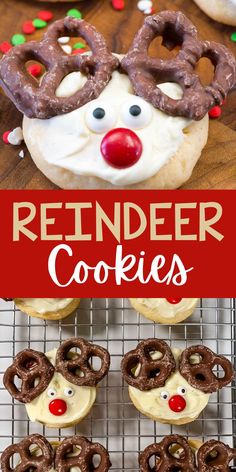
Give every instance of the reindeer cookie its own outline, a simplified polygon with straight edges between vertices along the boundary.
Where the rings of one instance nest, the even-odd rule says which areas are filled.
[[[79,306],[80,300],[79,298],[17,298],[13,299],[4,299],[7,300],[14,300],[15,305],[23,312],[30,316],[48,320],[59,320],[64,318],[68,316],[75,311],[78,306]]]
[[[110,469],[111,465],[108,452],[101,444],[92,442],[84,437],[76,435],[68,437],[61,442],[57,442],[49,443],[46,438],[39,434],[33,434],[28,436],[17,444],[12,444],[4,450],[1,456],[1,472],[13,472],[33,470],[37,472],[67,472],[71,470],[85,472],[106,472]],[[17,454],[20,458],[19,462],[14,465],[14,456]],[[96,467],[93,461],[96,457],[100,461]]]
[[[24,115],[23,126],[24,138],[33,159],[41,171],[56,184],[66,189],[92,188],[177,188],[189,178],[207,140],[208,132],[208,110],[221,102],[235,83],[236,65],[234,55],[222,45],[207,41],[199,41],[195,26],[180,12],[165,11],[146,18],[144,24],[138,32],[128,53],[122,58],[111,53],[104,38],[94,27],[83,20],[67,17],[52,24],[41,42],[28,42],[12,49],[0,60],[0,82],[4,90]],[[68,56],[61,48],[58,38],[64,36],[81,36],[92,50],[90,54]],[[162,36],[164,45],[169,49],[180,45],[180,51],[174,59],[168,60],[148,56],[149,44],[158,36]],[[202,56],[206,56],[214,63],[215,73],[212,83],[204,88],[194,68]],[[46,71],[40,82],[28,74],[25,64],[32,57],[46,66]]]
[[[193,312],[198,302],[198,298],[167,298],[169,299],[161,298],[131,298],[130,301],[132,305],[136,310],[147,318],[155,322],[164,324],[168,323],[173,324],[178,323],[184,320],[190,316]]]
[[[49,427],[64,428],[79,423],[89,412],[96,398],[96,386],[108,372],[110,364],[109,352],[100,346],[92,344],[81,338],[73,338],[63,342],[60,347],[45,354],[31,349],[26,349],[17,354],[13,363],[7,370],[3,378],[4,386],[15,399],[25,404],[30,421],[39,422]],[[101,366],[99,370],[95,370],[91,364],[92,358],[100,358]],[[23,382],[20,388],[16,384],[16,376]]]
[[[194,0],[197,5],[201,8],[203,12],[207,14],[212,19],[225,24],[229,25],[236,26],[236,0]]]
[[[202,345],[190,347],[181,352],[178,348],[171,350],[165,341],[156,339],[149,339],[139,343],[136,349],[129,352],[124,356],[121,366],[123,377],[129,385],[129,395],[136,408],[145,415],[159,422],[179,425],[189,423],[195,420],[206,406],[209,400],[210,394],[217,391],[232,381],[234,375],[233,366],[225,357],[215,354],[208,348]],[[213,369],[219,365],[224,372],[223,378],[218,378]]]
[[[209,440],[203,444],[199,441],[187,440],[182,436],[175,434],[164,437],[159,443],[155,443],[145,448],[145,450],[139,455],[140,472],[150,472],[150,470],[154,472],[168,472],[172,471],[185,472],[214,472],[218,471],[227,472],[231,470],[230,465],[231,461],[236,458],[236,449],[232,448],[220,441],[213,440]],[[150,469],[150,459],[154,459],[154,467]]]

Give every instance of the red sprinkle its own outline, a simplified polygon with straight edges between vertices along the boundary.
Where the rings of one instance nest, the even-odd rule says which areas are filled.
[[[4,54],[6,54],[12,47],[12,45],[7,41],[3,41],[5,42],[0,43],[0,51]]]
[[[25,21],[22,26],[22,30],[24,34],[30,34],[34,33],[36,29],[35,26],[34,26],[32,21]]]
[[[112,0],[112,5],[114,9],[119,10],[123,10],[125,5],[124,4],[124,0]]]
[[[47,22],[51,20],[53,17],[53,13],[51,11],[47,10],[43,10],[39,11],[38,15],[37,15],[39,19],[40,19]]]
[[[210,118],[215,119],[219,118],[221,116],[222,112],[221,107],[219,106],[214,106],[208,113]]]
[[[6,144],[10,144],[8,140],[8,137],[12,130],[7,130],[9,131],[5,131],[2,136],[3,142]]]
[[[32,76],[36,77],[39,77],[40,76],[42,72],[42,68],[40,64],[34,63],[36,64],[32,64],[27,67],[27,68],[28,74],[29,72]]]
[[[84,49],[81,49],[80,48],[72,50],[72,55],[79,54],[83,54],[85,52]]]

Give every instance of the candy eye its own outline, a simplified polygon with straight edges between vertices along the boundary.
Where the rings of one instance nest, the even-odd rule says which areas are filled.
[[[72,388],[68,387],[64,389],[64,395],[68,397],[72,397],[74,394],[74,390]]]
[[[166,391],[162,391],[160,395],[160,397],[164,400],[168,400],[169,398],[169,393]]]
[[[56,390],[52,389],[54,388],[49,388],[47,392],[47,396],[51,398],[55,396],[56,394]]]
[[[180,386],[180,387],[177,388],[177,393],[180,395],[185,395],[186,393],[186,389],[185,388]]]
[[[113,128],[116,121],[116,117],[114,111],[109,108],[105,103],[94,103],[87,109],[85,120],[87,125],[90,130],[96,133],[104,133]]]
[[[135,97],[127,103],[127,101],[124,105],[122,111],[122,119],[128,128],[139,129],[144,128],[151,121],[152,115],[152,110],[150,105],[142,99],[138,97]]]

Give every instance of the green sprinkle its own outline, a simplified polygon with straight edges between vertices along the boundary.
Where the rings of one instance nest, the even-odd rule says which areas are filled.
[[[11,42],[14,46],[22,44],[26,42],[25,36],[21,34],[14,34],[11,39]]]
[[[232,32],[231,39],[234,43],[235,41],[236,43],[236,32],[234,32],[233,34]]]
[[[73,45],[73,49],[85,49],[86,47],[86,45],[85,44],[81,42],[78,42]]]
[[[82,17],[82,16],[81,12],[77,9],[71,9],[67,12],[67,16],[73,17],[79,19],[83,18]]]
[[[34,22],[32,22],[35,27],[36,28],[38,29],[43,28],[47,26],[47,22],[38,18],[37,18],[32,21]]]

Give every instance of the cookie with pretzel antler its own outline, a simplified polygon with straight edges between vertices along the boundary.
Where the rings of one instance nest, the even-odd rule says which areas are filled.
[[[1,472],[13,472],[33,470],[37,472],[66,472],[72,469],[85,472],[107,472],[110,468],[111,464],[108,452],[101,444],[92,442],[82,436],[77,435],[68,437],[61,442],[57,442],[49,443],[45,437],[39,434],[33,434],[28,436],[17,444],[12,444],[4,450],[1,456]],[[21,459],[15,465],[14,461],[15,454]],[[97,465],[94,464],[95,455]],[[11,462],[11,461],[13,461],[13,468]]]
[[[194,1],[204,13],[214,20],[223,23],[227,25],[236,26],[236,0],[194,0]]]
[[[39,422],[49,427],[56,427],[60,428],[67,427],[78,423],[88,414],[96,398],[96,385],[107,375],[110,364],[110,356],[107,350],[100,346],[91,343],[81,338],[72,338],[63,342],[59,347],[45,354],[31,349],[26,349],[17,354],[12,364],[6,371],[3,379],[4,385],[13,398],[25,404],[30,421]],[[97,369],[94,363],[99,358],[100,365]],[[16,378],[21,379],[21,386],[18,388]]]
[[[14,299],[3,299],[7,301],[13,300],[17,308],[18,308],[23,312],[30,316],[42,319],[51,320],[59,320],[64,318],[68,316],[75,311],[78,307],[80,303],[80,298],[16,298]]]
[[[155,322],[164,324],[168,323],[173,324],[178,323],[184,320],[190,316],[193,312],[198,302],[199,298],[167,298],[169,299],[161,298],[131,298],[130,301],[132,305],[136,310],[147,318]]]
[[[52,181],[63,188],[177,188],[189,178],[207,140],[208,132],[208,110],[223,101],[226,95],[235,84],[236,74],[236,63],[233,54],[221,44],[199,40],[196,28],[181,12],[164,11],[159,14],[147,17],[125,56],[118,56],[111,53],[103,36],[91,25],[82,20],[69,17],[51,24],[41,42],[28,42],[9,51],[0,62],[0,82],[6,93],[24,115],[23,126],[24,138],[33,159],[41,171]],[[68,55],[62,50],[57,39],[62,36],[81,36],[89,45],[91,53]],[[157,36],[162,36],[164,46],[171,50],[176,46],[181,48],[175,58],[166,60],[148,55],[149,46]],[[203,86],[195,68],[201,57],[208,57],[216,68],[211,85]],[[42,63],[47,70],[39,82],[28,74],[25,64],[32,58]]]
[[[173,470],[180,472],[212,472],[216,471],[229,472],[231,461],[236,458],[236,449],[232,448],[220,441],[210,440],[202,444],[200,441],[188,440],[182,436],[175,434],[164,437],[160,442],[147,446],[145,450],[139,455],[140,472],[158,472],[169,472]],[[154,466],[150,470],[150,463],[151,459],[154,459]]]
[[[171,349],[165,341],[156,339],[148,339],[139,343],[137,348],[125,354],[121,364],[122,374],[129,387],[129,395],[136,408],[145,415],[159,422],[179,425],[189,423],[195,420],[206,406],[209,400],[210,394],[217,391],[231,382],[234,376],[234,371],[231,362],[223,356],[216,354],[204,345],[192,346],[181,351],[175,348]],[[224,373],[222,377],[218,377],[216,369],[219,365]]]

